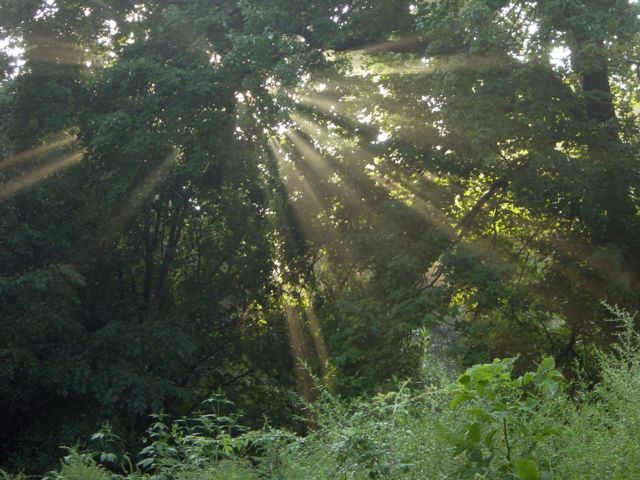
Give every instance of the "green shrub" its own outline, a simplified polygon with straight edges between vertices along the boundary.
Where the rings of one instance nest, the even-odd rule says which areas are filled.
[[[112,475],[94,461],[91,455],[81,453],[74,449],[69,447],[69,454],[63,460],[61,469],[59,473],[53,473],[45,477],[45,480],[112,480]]]
[[[552,421],[542,428],[533,429],[529,420],[542,401],[558,393],[562,380],[562,374],[554,369],[555,363],[552,358],[544,358],[535,372],[528,372],[517,378],[511,378],[515,358],[502,359],[497,359],[492,363],[473,366],[460,376],[451,391],[453,395],[450,408],[466,405],[466,423],[462,432],[452,432],[447,437],[456,447],[455,455],[465,454],[466,460],[457,474],[462,478],[474,478],[478,475],[484,478],[493,471],[523,480],[540,480],[542,473],[548,473],[536,457],[535,447],[546,437],[559,432]]]

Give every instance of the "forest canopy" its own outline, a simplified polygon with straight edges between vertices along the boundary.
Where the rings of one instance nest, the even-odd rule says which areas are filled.
[[[266,422],[302,435],[314,427],[299,418],[323,391],[344,399],[367,398],[393,390],[405,378],[413,388],[429,382],[426,355],[451,375],[497,358],[514,358],[502,366],[514,375],[536,370],[547,357],[565,378],[593,385],[607,377],[599,357],[610,350],[620,333],[607,304],[633,313],[640,302],[640,6],[635,0],[44,0],[0,0],[0,467],[39,475],[57,466],[62,446],[86,440],[107,422],[129,450],[138,448],[155,412],[178,418],[192,414],[216,394],[240,408],[242,423],[256,429]]]

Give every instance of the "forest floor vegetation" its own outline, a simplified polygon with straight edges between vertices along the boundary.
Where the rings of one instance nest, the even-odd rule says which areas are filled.
[[[634,316],[614,309],[620,327],[615,351],[599,355],[600,379],[597,384],[565,380],[550,357],[542,360],[535,371],[514,375],[514,359],[504,359],[471,367],[452,383],[444,372],[431,368],[430,381],[418,389],[405,382],[395,390],[367,399],[344,401],[318,386],[318,400],[306,408],[311,432],[304,436],[266,426],[256,431],[239,426],[239,415],[227,414],[231,403],[220,397],[213,398],[197,417],[172,421],[163,415],[158,415],[146,435],[147,446],[136,457],[121,451],[119,438],[106,428],[92,437],[89,447],[70,447],[58,471],[47,474],[46,480],[187,480],[412,479],[628,479],[637,478],[640,457],[640,335],[634,327]],[[3,480],[27,480],[23,477],[0,473]]]

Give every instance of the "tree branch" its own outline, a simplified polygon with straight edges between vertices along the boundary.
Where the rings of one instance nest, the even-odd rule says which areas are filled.
[[[452,244],[452,248],[455,248],[463,239],[469,231],[476,218],[484,206],[495,194],[509,183],[514,176],[523,171],[530,165],[530,158],[527,158],[515,168],[503,176],[497,179],[492,183],[487,191],[478,199],[474,205],[460,221],[457,227],[458,233]],[[425,289],[433,287],[440,278],[444,272],[441,265],[436,272],[434,278],[427,285]]]

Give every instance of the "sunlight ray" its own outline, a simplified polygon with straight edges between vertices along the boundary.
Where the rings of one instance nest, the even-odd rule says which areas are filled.
[[[322,330],[313,305],[310,305],[305,311],[306,316],[314,345],[315,351],[320,361],[320,365],[322,376],[326,377],[329,372],[329,366],[330,359]]]
[[[268,143],[272,154],[278,163],[282,173],[283,184],[289,197],[296,220],[302,229],[307,238],[318,240],[322,238],[336,244],[340,243],[340,233],[331,222],[316,221],[331,210],[330,205],[323,200],[327,197],[320,191],[322,183],[309,181],[300,169],[296,152],[285,151],[285,146],[279,145],[274,138],[270,138]],[[345,251],[339,254],[344,255]],[[322,228],[321,232],[317,228]]]
[[[102,252],[118,233],[122,231],[131,219],[138,211],[148,197],[153,194],[155,188],[165,177],[169,169],[180,159],[180,151],[175,147],[172,152],[168,155],[150,172],[132,190],[125,198],[112,208],[111,215],[107,222],[100,225],[94,235],[95,241],[88,244],[86,249],[78,256],[78,262],[79,268],[90,262]]]
[[[330,244],[334,254],[339,261],[352,262],[353,258],[345,246],[345,240],[335,222],[331,220],[332,205],[328,199],[341,192],[330,191],[326,182],[320,179],[304,165],[299,158],[299,153],[291,144],[281,145],[273,138],[269,138],[269,149],[279,165],[283,174],[283,184],[290,198],[296,220],[308,239],[325,244]],[[311,182],[307,178],[307,173],[314,177]]]
[[[298,313],[293,305],[286,303],[284,306],[287,330],[291,352],[294,362],[294,369],[297,385],[300,392],[307,401],[313,401],[315,397],[313,390],[313,382],[305,367],[309,364],[310,356],[304,338],[304,334],[301,322]]]
[[[334,160],[329,160],[319,153],[311,143],[296,132],[288,132],[288,138],[292,141],[297,152],[301,155],[300,159],[310,167],[311,172],[315,178],[314,184],[325,185],[325,190],[330,189],[336,197],[343,201],[351,209],[363,212],[369,212],[370,210],[368,195],[364,194],[360,188],[344,173],[344,167],[338,162]],[[364,170],[360,175],[361,178],[365,179]]]
[[[317,190],[317,186],[311,184],[299,169],[296,164],[295,158],[286,146],[280,145],[272,137],[269,141],[269,147],[274,157],[277,161],[284,175],[283,180],[285,180],[284,184],[291,198],[295,200],[299,192],[294,188],[294,184],[300,187],[302,194],[307,196],[307,198],[315,208],[315,210],[320,211],[325,207],[320,200]]]
[[[346,159],[354,160],[362,165],[364,175],[368,178],[371,173],[371,168],[375,162],[379,153],[374,152],[367,148],[360,145],[349,144],[345,139],[328,131],[327,128],[298,113],[294,112],[291,117],[302,130],[309,135],[314,137],[322,142],[331,143],[336,146],[336,153],[340,154]],[[424,175],[423,179],[427,180],[435,187],[439,177],[430,172]],[[396,182],[395,186],[410,191],[412,195],[417,195],[416,191],[403,182],[402,185]],[[386,186],[383,187],[388,190]]]
[[[340,95],[331,96],[318,94],[312,95],[310,94],[300,95],[298,99],[301,104],[314,106],[319,108],[331,115],[345,115],[346,103]]]
[[[368,68],[369,73],[375,75],[417,75],[428,74],[436,72],[477,71],[486,70],[516,64],[517,60],[511,57],[504,55],[481,55],[455,54],[455,55],[416,59],[402,62],[401,64],[393,64],[380,62]]]
[[[271,154],[278,164],[281,173],[282,183],[286,191],[293,208],[293,212],[299,225],[307,238],[315,238],[314,228],[316,228],[314,221],[326,208],[321,202],[317,191],[297,169],[294,162],[289,157],[289,153],[284,151],[283,146],[279,144],[274,138],[269,138],[268,145]],[[309,208],[310,212],[305,212],[305,208]],[[335,232],[330,232],[329,235],[335,235]],[[305,206],[303,207],[300,202],[304,202]]]
[[[462,249],[478,257],[479,261],[490,260],[493,265],[507,267],[508,262],[500,252],[496,250],[490,239],[482,238],[469,239],[461,238],[455,219],[449,217],[430,201],[423,198],[404,182],[394,180],[372,173],[372,178],[389,190],[391,194],[404,191],[410,191],[409,199],[406,195],[400,197],[407,206],[422,216],[424,220],[435,228],[450,241],[453,249]],[[442,255],[434,263],[429,270],[425,284],[436,283],[442,280]],[[507,237],[501,237],[504,242],[513,243],[514,239]]]
[[[6,158],[0,161],[0,171],[4,170],[22,162],[29,160],[37,156],[42,155],[69,145],[75,142],[77,139],[77,135],[70,135],[55,141],[35,147],[29,149]]]
[[[339,154],[346,158],[350,157],[352,161],[357,159],[361,163],[363,168],[372,160],[375,154],[359,146],[349,142],[343,137],[329,131],[327,127],[298,112],[293,112],[290,117],[297,125],[301,131],[321,145],[330,145],[335,154]],[[320,155],[316,150],[316,148],[307,141],[303,139],[307,147],[311,149],[316,155]],[[342,170],[338,173],[344,174],[342,166],[336,162],[332,162],[332,168]],[[321,161],[328,162],[323,157]]]
[[[294,161],[290,158],[289,153],[284,151],[284,147],[278,144],[274,138],[269,138],[268,142],[268,146],[273,156],[276,160],[283,174],[283,184],[294,206],[297,205],[298,195],[302,194],[304,199],[311,206],[312,210],[316,215],[326,208],[319,199],[318,193],[315,189],[301,173],[297,169]],[[303,226],[308,224],[310,219],[302,217],[296,209],[296,214],[300,216],[299,220]],[[300,191],[296,190],[295,185],[297,182]]]
[[[155,188],[165,177],[169,170],[180,158],[180,149],[174,148],[172,152],[168,155],[149,173],[140,182],[118,206],[112,218],[111,223],[114,232],[120,231],[128,222],[139,209],[146,199],[154,192]]]
[[[410,198],[402,198],[403,203],[416,212],[426,221],[441,232],[446,238],[455,243],[460,242],[456,247],[464,249],[481,258],[485,258],[497,264],[505,264],[506,260],[492,245],[490,240],[484,239],[477,239],[473,240],[465,239],[461,241],[459,227],[455,226],[456,222],[419,194],[405,182],[398,182],[372,171],[367,171],[366,175],[393,196],[397,196],[399,192],[410,192]],[[323,142],[331,142],[335,145],[339,145],[342,139],[328,131],[325,127],[295,111],[291,116],[292,120],[307,134]],[[341,146],[336,151],[346,156],[360,159],[374,159],[376,154],[358,145]],[[303,146],[307,158],[312,155],[317,162],[326,161],[314,148],[311,144],[299,135],[289,132],[289,137],[298,146]],[[516,241],[512,237],[501,236],[502,240],[512,244]],[[569,253],[575,258],[575,253],[564,249],[564,253]],[[565,275],[572,276],[571,272],[567,271]],[[573,274],[573,281],[579,280]],[[592,287],[585,285],[591,291]]]
[[[390,40],[386,39],[372,44],[366,45],[358,49],[353,50],[369,54],[385,52],[397,52],[414,53],[424,51],[424,47],[421,46],[424,44],[424,37],[416,32],[415,34],[410,34],[398,39]]]
[[[410,199],[405,197],[401,199],[405,205],[415,211],[425,220],[436,228],[449,239],[452,240],[457,237],[457,233],[450,219],[436,207],[434,205],[412,193]],[[399,183],[387,177],[383,177],[371,171],[370,177],[389,192],[394,194],[406,188]]]
[[[331,168],[325,158],[313,148],[314,147],[299,134],[289,129],[285,134],[297,150],[303,160],[307,162],[314,171],[322,178],[328,178],[335,173],[335,170]]]
[[[448,239],[453,242],[459,242],[459,229],[455,225],[455,220],[449,217],[433,204],[432,198],[423,199],[424,191],[419,193],[405,182],[393,180],[389,177],[380,175],[374,168],[366,171],[367,178],[374,180],[377,185],[385,189],[391,196],[401,199],[406,206],[416,212]],[[346,158],[356,158],[361,162],[366,159],[371,162],[367,166],[373,165],[376,154],[358,145],[342,145],[339,150]],[[329,140],[330,134],[325,128],[298,114],[293,114],[292,118],[310,134],[314,134],[324,140]],[[496,261],[502,261],[497,254],[492,254],[492,249],[481,241],[477,240],[472,242],[465,241],[459,246],[484,257],[491,256]],[[439,177],[430,173],[424,176],[434,187],[438,186],[435,182]],[[338,143],[337,139],[332,139],[333,143]]]
[[[21,175],[17,178],[12,179],[0,187],[0,202],[4,201],[36,184],[40,181],[80,161],[83,158],[84,152],[76,152],[49,162]]]
[[[83,65],[87,59],[87,54],[80,45],[54,38],[46,37],[33,37],[29,40],[36,46],[27,50],[27,56],[30,61],[41,63],[52,63],[66,65]]]
[[[401,106],[392,101],[387,100],[382,104],[378,104],[372,109],[367,107],[357,108],[351,113],[347,112],[345,102],[334,102],[330,100],[309,96],[300,97],[300,103],[315,110],[321,115],[326,116],[326,119],[349,131],[361,131],[368,130],[379,133],[381,123],[388,123],[393,125],[393,138],[424,148],[432,148],[441,141],[441,136],[437,126],[426,121],[418,121],[414,118],[408,117]],[[300,119],[301,115],[295,112],[290,116],[304,128],[307,133],[312,134],[320,128],[308,120]]]

